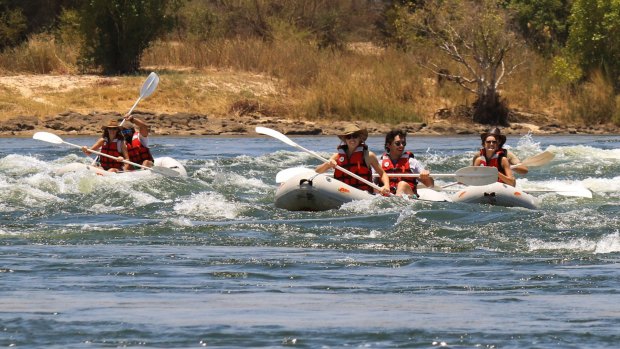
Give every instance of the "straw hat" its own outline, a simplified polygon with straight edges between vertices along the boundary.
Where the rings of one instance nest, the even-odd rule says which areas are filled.
[[[110,119],[108,123],[103,125],[102,128],[104,130],[110,128],[120,128],[119,122],[117,120],[113,119]]]
[[[485,143],[484,142],[488,136],[494,136],[498,142],[499,146],[499,148],[503,147],[506,141],[506,136],[501,134],[501,130],[496,127],[486,132],[481,133],[481,139],[483,143]]]
[[[342,133],[338,135],[339,139],[343,141],[343,142],[346,141],[345,136],[356,133],[360,134],[360,138],[362,142],[366,141],[368,137],[368,132],[366,128],[361,129],[360,127],[353,123],[348,123],[345,127]]]

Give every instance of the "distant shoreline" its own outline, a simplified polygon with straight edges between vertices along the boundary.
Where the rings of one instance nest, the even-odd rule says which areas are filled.
[[[172,136],[239,136],[256,135],[254,130],[257,125],[275,129],[287,135],[337,135],[349,121],[321,120],[317,121],[299,120],[257,115],[232,115],[228,117],[220,117],[186,113],[168,114],[158,114],[136,111],[134,115],[143,119],[152,127],[153,135]],[[26,117],[17,117],[0,121],[0,137],[29,137],[37,131],[44,131],[67,136],[95,136],[101,134],[100,129],[104,121],[115,117],[120,119],[121,115],[117,113],[102,113],[94,112],[86,115],[73,112],[66,112],[48,118]],[[393,128],[405,129],[410,135],[425,136],[460,135],[471,135],[478,134],[491,127],[488,126],[447,119],[438,119],[429,124],[411,122],[394,125],[374,122],[358,122],[359,126],[366,127],[371,135],[383,135]],[[508,135],[522,135],[530,133],[537,135],[566,135],[573,134],[596,135],[620,135],[620,127],[613,125],[580,126],[576,125],[560,125],[553,123],[546,125],[513,122],[509,127],[503,127],[502,132]]]

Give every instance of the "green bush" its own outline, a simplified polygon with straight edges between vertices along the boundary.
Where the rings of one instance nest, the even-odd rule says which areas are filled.
[[[85,40],[82,55],[82,61],[102,68],[105,74],[118,74],[131,73],[138,70],[142,53],[149,45],[155,39],[166,29],[171,22],[171,17],[167,16],[167,9],[172,0],[90,0],[82,5],[80,9],[81,16],[80,27]]]

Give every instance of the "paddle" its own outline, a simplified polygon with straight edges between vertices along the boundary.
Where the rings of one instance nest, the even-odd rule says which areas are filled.
[[[513,165],[511,165],[511,169],[521,165],[530,166],[532,167],[541,166],[548,164],[555,156],[554,154],[548,151],[545,151],[541,153],[526,159],[520,163]]]
[[[35,139],[55,144],[66,144],[71,146],[76,147],[81,149],[82,147],[78,145],[67,142],[63,140],[58,136],[54,134],[46,132],[37,132],[33,135],[33,139]],[[152,171],[159,174],[170,177],[178,177],[179,173],[178,172],[168,168],[159,166],[149,167],[145,166],[125,160],[121,162],[128,164],[148,170]],[[103,153],[91,149],[87,149],[91,152],[98,155],[114,159],[116,159],[116,157]]]
[[[536,192],[547,193],[551,192],[552,193],[556,193],[563,196],[578,197],[588,198],[592,198],[592,193],[589,189],[582,187],[570,187],[572,188],[550,189],[521,189],[524,191],[530,193]]]
[[[324,162],[330,161],[317,153],[306,148],[296,143],[289,138],[283,134],[275,130],[258,126],[255,130],[257,133],[266,135],[277,139],[289,145],[305,152]],[[346,169],[339,166],[335,167],[344,173],[373,188],[381,192],[381,187],[351,172]]]
[[[493,183],[497,181],[497,169],[494,167],[485,167],[470,166],[459,169],[454,173],[439,174],[435,173],[431,173],[429,177],[438,178],[455,177],[459,183],[476,186],[485,185]],[[420,177],[420,174],[406,173],[388,173],[388,177],[411,177],[416,178]]]
[[[150,96],[154,92],[158,85],[159,81],[159,77],[155,72],[151,72],[147,78],[142,85],[140,91],[140,95],[134,104],[126,115],[130,115],[139,102],[141,100]],[[125,120],[124,118],[121,122],[120,127],[124,124]]]

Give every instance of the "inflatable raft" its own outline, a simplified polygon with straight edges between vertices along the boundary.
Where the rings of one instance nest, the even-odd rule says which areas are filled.
[[[364,191],[360,190],[337,180],[330,176],[325,174],[319,174],[312,170],[307,171],[293,176],[289,179],[282,183],[276,192],[275,199],[275,207],[293,211],[321,211],[333,209],[337,209],[345,203],[357,200],[364,200],[371,199],[376,196]],[[450,197],[444,193],[425,188],[417,190],[421,198],[415,200],[426,201],[451,201]]]
[[[500,182],[482,186],[469,186],[455,193],[452,198],[452,201],[457,202],[480,204],[486,204],[509,207],[521,207],[531,209],[538,209],[540,205],[540,199],[513,187]]]
[[[86,170],[102,176],[118,176],[123,177],[128,176],[133,177],[150,176],[154,175],[154,172],[149,170],[141,170],[126,172],[120,172],[118,173],[106,171],[101,168],[82,163],[70,163],[56,170],[56,174],[63,174],[69,172],[85,171]],[[163,157],[159,158],[156,158],[153,165],[160,168],[167,168],[177,172],[179,177],[187,177],[187,172],[183,165],[175,159],[170,157]]]

